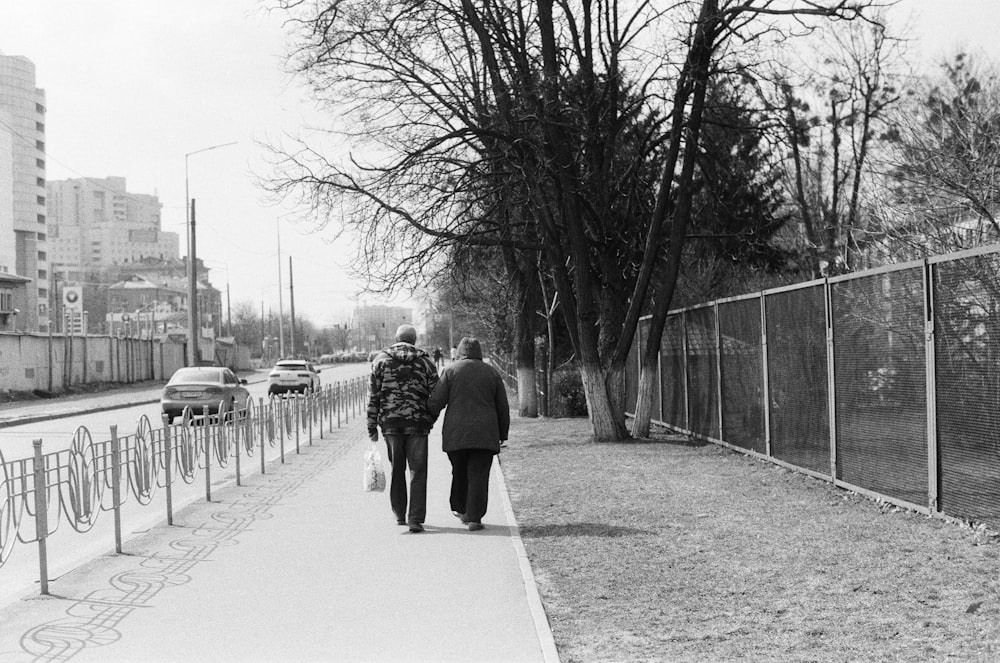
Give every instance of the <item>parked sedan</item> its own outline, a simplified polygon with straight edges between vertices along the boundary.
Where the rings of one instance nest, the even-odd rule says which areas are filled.
[[[190,407],[195,415],[200,415],[206,405],[210,415],[217,415],[222,402],[225,411],[245,408],[250,397],[249,393],[245,386],[248,381],[238,378],[229,368],[219,367],[185,367],[177,370],[165,386],[161,398],[161,409],[171,422],[183,413],[184,407]]]
[[[269,395],[283,394],[289,391],[307,394],[319,389],[321,380],[318,372],[311,363],[305,360],[286,359],[278,361],[269,375],[269,384],[268,391]]]

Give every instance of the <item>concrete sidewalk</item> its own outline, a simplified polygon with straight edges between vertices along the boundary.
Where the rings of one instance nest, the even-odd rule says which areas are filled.
[[[559,660],[517,529],[499,467],[494,465],[485,531],[470,533],[448,510],[450,467],[440,448],[440,435],[432,435],[426,531],[415,535],[395,523],[386,494],[362,492],[362,456],[368,442],[358,423],[304,447],[285,464],[271,463],[267,474],[246,476],[242,487],[231,486],[213,493],[213,502],[195,504],[176,515],[174,527],[160,526],[125,544],[124,555],[107,555],[51,582],[49,597],[23,599],[0,611],[0,662],[38,661],[555,661]]]

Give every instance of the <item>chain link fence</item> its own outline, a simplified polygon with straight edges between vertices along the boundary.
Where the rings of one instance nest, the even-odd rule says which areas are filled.
[[[1000,526],[1000,247],[996,246],[731,298],[672,312],[660,343],[654,422],[760,456],[857,491],[925,512]],[[634,412],[642,348],[649,323],[643,319],[626,373],[628,410]]]

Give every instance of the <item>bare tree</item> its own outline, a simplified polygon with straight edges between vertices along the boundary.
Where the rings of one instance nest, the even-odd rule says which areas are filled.
[[[854,269],[867,236],[862,210],[865,184],[872,182],[872,154],[889,127],[889,110],[898,101],[901,72],[901,41],[887,34],[879,14],[874,22],[853,23],[841,30],[828,25],[813,38],[816,48],[807,52],[811,57],[800,65],[807,75],[794,79],[788,75],[780,75],[775,86],[776,108],[782,117],[788,156],[788,188],[797,206],[800,225],[812,263],[813,276],[830,275]]]
[[[880,216],[882,244],[885,250],[906,259],[974,247],[1000,240],[997,210],[1000,203],[1000,76],[995,65],[984,58],[958,53],[951,59],[941,63],[939,75],[919,79],[895,115],[894,148],[888,160],[889,192]]]
[[[300,29],[296,66],[344,121],[344,135],[368,150],[366,157],[337,162],[309,144],[279,151],[279,171],[272,188],[276,193],[299,194],[326,219],[344,209],[347,226],[363,231],[361,264],[384,285],[395,288],[434,268],[446,245],[495,246],[544,256],[579,364],[595,437],[604,441],[625,438],[624,369],[639,318],[652,295],[653,322],[650,343],[657,347],[676,281],[692,204],[692,182],[707,84],[720,49],[734,36],[748,40],[773,32],[783,20],[799,24],[809,18],[849,18],[861,15],[864,2],[801,0],[685,1],[662,7],[641,0],[626,7],[615,0],[409,1],[386,3],[341,0],[320,4],[283,0],[278,3]],[[652,381],[644,366],[637,419],[647,430]],[[674,36],[679,63],[673,67],[667,53],[651,58],[650,53]],[[655,116],[664,99],[669,100],[662,121]],[[665,277],[661,283],[652,282],[658,268]],[[650,159],[659,175],[649,178]]]
[[[654,296],[648,336],[642,357],[637,403],[632,432],[638,436],[648,435],[657,370],[656,359],[682,261],[684,244],[692,214],[693,190],[692,184],[709,79],[715,74],[713,62],[731,40],[747,43],[777,34],[789,39],[794,33],[774,22],[776,18],[790,18],[804,28],[810,18],[841,20],[863,18],[874,3],[858,2],[837,2],[833,3],[717,2],[705,0],[695,24],[685,65],[681,72],[671,109],[673,124],[654,215],[646,247],[647,255],[669,216],[670,222],[664,284]],[[652,275],[653,265],[643,262],[643,274],[637,281],[636,295],[646,295],[648,285],[643,283]],[[674,175],[679,160],[681,169]]]

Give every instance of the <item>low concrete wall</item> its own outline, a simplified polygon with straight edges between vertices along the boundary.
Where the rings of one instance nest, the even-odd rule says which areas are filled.
[[[176,369],[185,365],[185,344],[150,340],[119,338],[104,336],[71,337],[56,335],[0,333],[0,391],[26,391],[41,390],[55,392],[64,391],[68,385],[108,382],[134,382],[146,380],[166,380]]]

